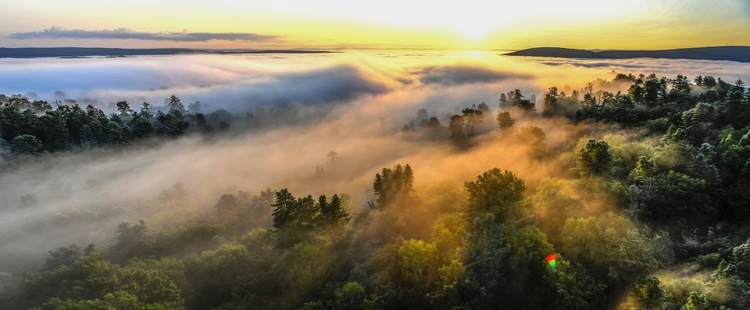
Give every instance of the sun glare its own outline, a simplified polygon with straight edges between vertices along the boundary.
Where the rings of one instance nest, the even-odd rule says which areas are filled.
[[[454,23],[453,28],[455,29],[464,36],[469,39],[476,41],[484,37],[492,28],[496,27],[497,22],[484,21],[480,19],[478,20],[469,18],[465,18],[460,21],[462,22]]]
[[[464,28],[466,29],[461,29],[460,32],[467,38],[475,41],[480,39],[486,34],[486,30],[485,29],[477,28]]]

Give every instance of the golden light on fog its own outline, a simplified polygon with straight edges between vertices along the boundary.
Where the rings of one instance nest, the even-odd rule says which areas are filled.
[[[78,44],[121,48],[164,47],[193,49],[173,55],[11,58],[0,48],[0,198],[0,227],[0,309],[26,309],[50,299],[44,309],[97,303],[121,292],[127,298],[143,274],[161,282],[174,309],[240,308],[299,309],[342,308],[346,299],[351,307],[430,309],[502,303],[509,308],[552,308],[599,295],[590,308],[607,309],[638,277],[674,263],[668,238],[643,219],[660,210],[679,210],[695,219],[694,210],[716,215],[702,196],[723,194],[721,173],[739,180],[729,188],[737,198],[747,183],[738,167],[748,159],[736,160],[733,147],[741,148],[748,127],[750,110],[730,103],[745,87],[710,82],[709,76],[750,81],[750,59],[721,61],[606,57],[616,52],[586,53],[587,59],[559,57],[565,53],[518,57],[507,51],[540,46],[585,49],[642,49],[678,47],[700,27],[714,32],[715,40],[736,24],[698,23],[677,27],[683,20],[675,4],[698,0],[582,0],[575,3],[551,0],[430,2],[422,0],[382,0],[377,2],[282,0],[260,2],[233,0],[206,1],[100,0],[83,10],[70,6],[54,12],[69,19],[66,23],[8,30],[0,17],[0,47],[6,30],[18,41],[61,46]],[[547,253],[560,254],[560,273],[582,278],[573,282],[541,268]],[[721,245],[745,240],[715,223],[703,232],[729,235]],[[101,276],[74,279],[87,267],[110,278],[100,290]],[[673,248],[701,253],[684,234],[672,235],[687,243]],[[313,202],[319,194],[336,195],[345,203]],[[58,297],[81,288],[92,291],[63,302]],[[485,171],[495,173],[483,186],[470,185]],[[745,48],[719,47],[728,54],[750,55]],[[84,258],[75,243],[97,245]],[[61,8],[59,0],[39,0],[42,7]],[[615,252],[602,258],[581,253]],[[69,243],[69,251],[46,251]],[[497,301],[477,299],[489,291]],[[697,200],[702,206],[671,204]],[[682,77],[702,76],[694,85]],[[687,11],[703,12],[695,2]],[[97,12],[98,22],[82,13]],[[722,197],[715,206],[732,205]],[[282,197],[288,191],[301,199]],[[11,11],[24,6],[3,5]]]

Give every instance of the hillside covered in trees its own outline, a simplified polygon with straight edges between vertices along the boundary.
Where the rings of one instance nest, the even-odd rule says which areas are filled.
[[[566,93],[552,86],[537,100],[516,89],[499,95],[499,103],[460,107],[462,113],[442,116],[422,110],[399,130],[383,134],[386,138],[459,155],[502,144],[503,150],[489,155],[499,157],[515,151],[518,161],[478,162],[484,172],[469,180],[434,179],[411,161],[377,166],[362,194],[334,188],[345,175],[337,151],[327,152],[327,165],[308,168],[313,173],[275,188],[256,191],[234,188],[212,198],[207,206],[181,182],[163,190],[157,199],[120,202],[128,207],[94,211],[59,212],[46,222],[34,223],[0,238],[7,242],[54,227],[78,227],[93,222],[110,223],[115,236],[102,244],[78,244],[73,236],[67,245],[49,249],[42,265],[32,270],[0,270],[0,309],[610,309],[747,309],[750,305],[750,92],[741,80],[732,83],[710,76],[672,78],[618,74],[615,78]],[[204,114],[199,103],[185,105],[174,95],[160,108],[146,103],[136,112],[127,101],[117,103],[118,111],[108,114],[95,107],[32,101],[20,95],[0,98],[0,157],[3,174],[19,173],[59,156],[125,152],[133,148],[156,148],[179,137],[198,137],[210,145],[247,132],[257,132],[290,124],[311,123],[324,113],[291,106],[264,107],[240,116],[221,110]],[[14,215],[42,209],[39,198],[31,193],[7,198],[18,202]],[[619,92],[605,91],[601,84],[627,89]],[[140,220],[116,222],[123,213]],[[544,260],[556,253],[556,266]],[[292,185],[316,190],[295,191]]]

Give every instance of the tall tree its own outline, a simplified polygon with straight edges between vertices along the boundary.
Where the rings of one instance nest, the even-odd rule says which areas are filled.
[[[454,115],[450,118],[450,122],[448,128],[450,132],[451,142],[452,140],[453,144],[459,148],[466,148],[468,145],[468,139],[466,134],[464,131],[464,115]]]
[[[278,234],[278,244],[284,246],[290,246],[307,239],[308,235],[316,229],[316,218],[319,212],[319,206],[311,195],[304,197],[295,199],[287,189],[283,189],[276,193],[276,203],[271,206],[275,207],[272,213],[273,217],[273,226],[276,230]]]
[[[559,96],[558,89],[555,87],[551,87],[548,91],[544,93],[544,98],[542,104],[542,116],[548,117],[555,116],[559,114],[558,100]]]
[[[144,102],[143,103],[141,109],[141,114],[145,119],[149,119],[153,118],[154,114],[153,112],[153,108],[150,103]]]
[[[609,150],[609,146],[607,142],[594,139],[589,139],[585,145],[578,151],[576,156],[577,172],[583,177],[589,177],[606,176],[610,175],[614,159],[613,155]]]
[[[466,280],[464,284],[466,288],[466,296],[472,309],[486,309],[493,305],[503,304],[500,298],[503,286],[507,284],[507,258],[510,247],[505,240],[503,232],[503,226],[497,223],[493,215],[487,214],[486,216],[474,218],[470,232],[467,237],[464,246],[467,250]]]
[[[470,108],[467,108],[462,110],[464,124],[463,125],[466,136],[470,138],[476,135],[476,126],[483,122],[483,114],[481,110],[474,109]]]
[[[122,116],[127,116],[134,111],[130,108],[130,105],[126,102],[128,101],[121,101],[116,103],[117,111],[121,113],[119,114]]]
[[[510,107],[510,103],[508,97],[505,93],[502,93],[499,98],[499,108],[501,109],[505,109],[509,107]]]
[[[526,186],[524,181],[518,178],[510,171],[502,171],[496,167],[478,176],[476,181],[468,182],[464,183],[464,189],[469,193],[468,202],[469,209],[476,212],[490,212],[496,215],[498,219],[503,222],[510,219],[514,219],[522,216],[523,201],[525,197]]]
[[[350,220],[350,216],[348,212],[344,207],[341,199],[335,194],[329,203],[325,195],[320,196],[318,203],[318,208],[320,212],[315,219],[317,227],[328,234],[333,247],[335,251],[337,239],[343,231],[343,229]]]
[[[176,118],[181,119],[187,114],[187,111],[179,98],[174,95],[173,95],[166,99],[169,110],[169,114],[173,114]]]
[[[515,122],[508,111],[498,111],[498,113],[496,119],[497,120],[499,129],[503,130],[504,129],[512,128]]]
[[[332,150],[325,156],[329,159],[328,160],[327,165],[331,174],[331,176],[334,180],[336,179],[339,166],[341,159],[341,158],[338,153]]]
[[[393,169],[383,168],[381,173],[376,174],[373,186],[374,192],[377,197],[376,200],[376,206],[381,207],[386,207],[401,199],[408,199],[414,193],[413,184],[413,172],[408,163],[404,169],[400,164],[394,167]]]
[[[664,308],[664,304],[666,293],[660,285],[660,282],[658,278],[654,276],[650,276],[639,279],[632,287],[628,296],[628,303],[629,309],[638,310],[659,310]]]

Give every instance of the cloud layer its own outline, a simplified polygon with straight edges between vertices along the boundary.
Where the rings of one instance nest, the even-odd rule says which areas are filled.
[[[473,104],[486,103],[495,110],[499,94],[518,88],[527,96],[541,97],[544,90],[552,86],[577,90],[596,78],[612,79],[614,72],[656,74],[671,77],[681,74],[715,75],[729,81],[739,78],[749,80],[750,64],[727,65],[721,62],[633,60],[629,61],[521,60],[488,54],[480,57],[458,53],[426,53],[422,55],[376,54],[266,55],[239,56],[193,55],[158,57],[67,59],[0,59],[0,94],[36,92],[40,99],[52,100],[57,89],[81,104],[93,103],[111,111],[109,103],[127,99],[136,110],[143,100],[159,106],[172,93],[187,103],[200,100],[208,113],[220,107],[238,115],[272,108],[285,120],[262,130],[240,133],[219,139],[187,137],[150,146],[148,142],[119,148],[46,155],[24,163],[23,169],[0,172],[0,273],[33,269],[43,264],[46,252],[63,244],[95,242],[106,248],[118,222],[145,219],[150,228],[165,229],[173,225],[175,214],[200,214],[213,211],[218,196],[241,189],[256,193],[261,190],[287,188],[297,196],[348,192],[359,208],[372,198],[373,175],[384,167],[408,163],[414,168],[417,185],[423,187],[444,179],[459,185],[494,167],[511,170],[533,186],[543,177],[569,174],[571,158],[557,158],[544,163],[533,161],[526,149],[512,134],[499,134],[490,114],[481,126],[476,147],[463,153],[455,150],[447,140],[421,133],[402,133],[400,128],[416,117],[420,108],[446,125],[450,116]],[[547,133],[550,149],[570,149],[593,132],[560,120],[532,121],[513,111],[517,127],[537,125]],[[177,205],[161,204],[159,194],[176,182],[183,182],[189,193],[189,202]],[[326,154],[333,149],[342,157],[336,177],[323,180],[313,178],[316,166],[327,167]],[[21,195],[34,194],[38,204],[19,210]],[[296,111],[278,109],[280,103],[296,106]],[[607,134],[607,128],[597,128],[596,134]]]
[[[26,32],[9,34],[8,38],[21,40],[36,39],[129,39],[159,41],[186,42],[203,42],[215,40],[264,42],[277,40],[280,37],[272,35],[263,35],[255,33],[239,33],[231,32],[227,33],[189,32],[141,32],[126,28],[119,28],[111,30],[91,30],[69,29],[54,26],[42,31],[34,32]]]

